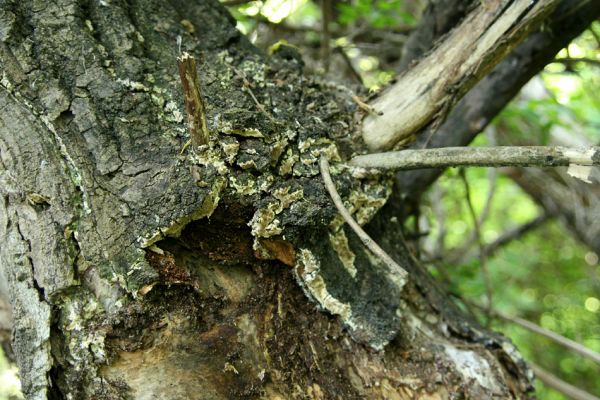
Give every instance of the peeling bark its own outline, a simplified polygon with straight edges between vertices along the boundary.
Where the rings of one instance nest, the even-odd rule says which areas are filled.
[[[356,398],[525,398],[531,393],[531,374],[510,342],[475,325],[449,302],[399,239],[399,223],[393,223],[374,232],[398,263],[411,274],[402,290],[391,276],[378,272],[379,260],[371,255],[338,216],[318,173],[318,158],[324,154],[333,164],[365,149],[352,135],[355,106],[347,91],[302,74],[301,62],[288,50],[269,58],[255,50],[235,29],[233,20],[219,3],[147,0],[138,2],[67,0],[53,1],[2,1],[0,24],[2,74],[0,92],[0,260],[12,301],[15,337],[14,348],[27,398],[107,399]],[[334,165],[332,176],[352,216],[362,225],[371,221],[391,193],[392,176]],[[177,37],[182,36],[183,50],[197,56],[210,141],[200,148],[184,147],[189,138],[177,65]]]

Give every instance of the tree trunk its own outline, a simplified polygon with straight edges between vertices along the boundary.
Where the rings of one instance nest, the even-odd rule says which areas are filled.
[[[404,245],[398,220],[379,217],[370,225],[371,232],[410,275],[408,282],[388,271],[343,224],[324,187],[318,169],[319,156],[341,162],[365,147],[353,133],[355,105],[347,91],[303,74],[299,54],[285,45],[271,59],[256,51],[235,28],[235,22],[217,2],[160,1],[8,0],[0,2],[0,60],[3,65],[0,92],[0,259],[13,311],[14,349],[26,398],[117,399],[159,399],[306,398],[310,399],[525,398],[531,394],[531,374],[511,342],[478,326],[453,305]],[[338,190],[360,224],[368,223],[390,195],[392,176],[334,164],[333,173]],[[208,146],[190,146],[177,63],[179,36],[182,50],[196,56],[210,137]]]

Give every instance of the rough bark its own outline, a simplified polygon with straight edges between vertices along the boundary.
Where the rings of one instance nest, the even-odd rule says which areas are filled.
[[[318,158],[324,154],[333,162],[347,159],[362,146],[352,135],[354,104],[346,91],[303,75],[297,53],[285,46],[270,59],[257,52],[234,28],[234,21],[217,2],[157,1],[0,1],[0,61],[3,65],[0,92],[0,261],[12,303],[15,353],[27,399],[64,398],[82,399],[381,398],[527,397],[531,390],[531,374],[510,342],[477,326],[452,305],[399,239],[400,223],[383,224],[374,232],[400,265],[411,273],[404,288],[393,274],[379,274],[378,262],[341,223],[318,174]],[[198,57],[211,143],[201,148],[184,147],[188,137],[177,65],[177,36],[182,36],[183,50]],[[391,177],[337,166],[333,179],[356,220],[363,224],[369,221],[390,195]]]

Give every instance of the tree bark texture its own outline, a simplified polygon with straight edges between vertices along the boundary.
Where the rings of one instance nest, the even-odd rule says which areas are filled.
[[[529,397],[532,375],[510,342],[468,320],[443,294],[402,243],[398,221],[382,224],[374,232],[394,258],[411,276],[404,287],[394,274],[380,274],[379,262],[341,222],[318,173],[318,158],[325,155],[332,164],[332,177],[347,207],[360,224],[366,224],[385,203],[392,187],[392,176],[334,164],[364,149],[353,132],[355,105],[347,91],[302,74],[299,56],[287,46],[270,58],[256,51],[235,28],[235,22],[216,1],[5,0],[0,2],[0,196],[0,263],[13,313],[14,349],[27,399],[230,399],[235,398],[372,399]],[[206,108],[210,144],[196,148],[185,145],[189,138],[177,65],[179,36],[183,49],[196,57]]]

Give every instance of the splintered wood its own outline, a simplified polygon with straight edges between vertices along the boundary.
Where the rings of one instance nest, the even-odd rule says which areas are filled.
[[[194,147],[208,144],[209,140],[209,135],[206,118],[205,107],[201,94],[200,84],[196,68],[196,62],[195,58],[185,51],[178,59],[179,72],[183,88],[186,111],[189,123],[191,140]]]

